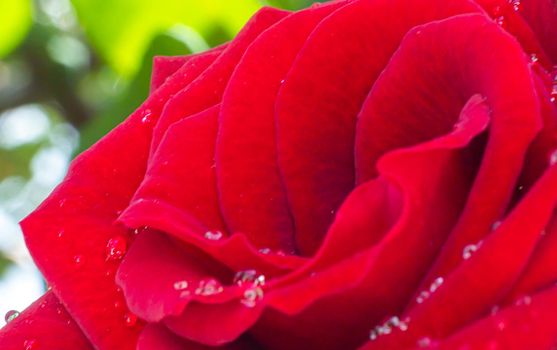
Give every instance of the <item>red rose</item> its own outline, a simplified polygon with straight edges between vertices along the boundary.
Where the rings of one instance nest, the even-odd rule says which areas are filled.
[[[0,332],[0,349],[202,349],[223,344],[228,349],[386,349],[425,347],[480,349],[548,349],[556,344],[557,330],[557,216],[552,216],[557,202],[557,129],[557,83],[553,65],[557,64],[557,11],[555,1],[441,0],[358,0],[331,2],[294,13],[266,8],[257,13],[233,42],[205,53],[181,58],[160,58],[155,61],[152,96],[125,122],[74,161],[64,182],[22,225],[29,248],[52,289]]]

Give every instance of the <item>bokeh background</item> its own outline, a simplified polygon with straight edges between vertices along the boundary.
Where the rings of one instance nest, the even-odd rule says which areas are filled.
[[[287,9],[298,9],[310,5],[311,0],[14,0],[0,0],[0,316],[11,310],[22,310],[45,291],[46,286],[40,274],[34,266],[24,244],[18,222],[32,211],[64,177],[71,159],[95,142],[125,118],[144,100],[148,93],[152,58],[156,55],[181,55],[202,51],[231,39],[255,11],[262,6],[270,5]]]

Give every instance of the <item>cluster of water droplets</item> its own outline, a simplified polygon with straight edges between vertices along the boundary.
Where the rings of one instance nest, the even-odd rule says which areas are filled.
[[[221,240],[224,236],[223,232],[222,232],[218,230],[209,230],[204,233],[204,237],[209,240],[216,241]]]
[[[237,272],[234,277],[233,283],[241,287],[244,287],[243,297],[240,302],[247,307],[251,308],[256,306],[258,302],[262,300],[264,296],[264,292],[262,287],[265,285],[265,276],[252,269]]]
[[[475,252],[479,250],[482,245],[483,241],[479,241],[478,243],[474,244],[469,244],[464,247],[462,253],[462,258],[465,260],[469,259]]]
[[[401,331],[408,331],[409,318],[402,320],[398,316],[393,316],[383,323],[375,327],[370,331],[369,336],[369,340],[373,341],[383,335],[387,335],[392,333],[393,331],[397,329]]]
[[[497,5],[493,8],[492,13],[493,18],[494,18],[496,23],[502,26],[505,24],[505,14],[509,12],[509,10],[516,12],[517,12],[521,11],[522,7],[521,0],[508,0],[506,5]]]
[[[423,303],[423,302],[431,296],[444,282],[444,281],[443,277],[437,277],[437,278],[433,280],[433,281],[428,289],[421,292],[420,293],[416,298],[416,302],[419,304]]]
[[[553,80],[552,85],[550,93],[550,101],[557,104],[557,66],[555,66],[554,65],[552,74]]]

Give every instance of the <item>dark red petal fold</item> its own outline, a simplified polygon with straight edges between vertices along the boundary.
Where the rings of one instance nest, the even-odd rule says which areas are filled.
[[[402,212],[398,220],[378,243],[336,263],[323,266],[317,258],[302,269],[282,279],[270,282],[267,305],[276,311],[267,311],[258,327],[278,329],[283,342],[291,341],[295,345],[301,338],[311,347],[322,348],[355,347],[367,338],[369,329],[386,316],[400,312],[420,281],[420,277],[425,273],[461,210],[473,178],[474,163],[470,161],[471,143],[488,126],[489,118],[483,107],[473,113],[466,112],[461,127],[448,135],[414,147],[389,153],[382,160],[379,167],[382,181],[386,181],[400,189],[403,200]],[[256,334],[257,338],[267,346],[273,346],[274,337],[263,332]],[[305,333],[312,334],[319,329],[322,336],[306,338]],[[444,216],[438,216],[437,208],[443,208]],[[345,215],[338,218],[343,221]],[[373,230],[373,225],[367,228]]]
[[[298,250],[303,255],[311,255],[317,250],[339,206],[354,186],[354,137],[356,117],[364,100],[376,78],[385,66],[406,32],[416,25],[460,13],[479,11],[478,7],[467,1],[428,1],[358,0],[344,6],[322,21],[311,34],[286,77],[276,101],[278,160],[294,222]]]
[[[26,350],[45,349],[68,350],[93,350],[94,348],[78,326],[73,320],[64,307],[53,293],[49,291],[25,310],[16,318],[1,329],[0,330],[0,349],[5,350]]]
[[[279,250],[291,253],[295,252],[294,230],[277,163],[274,108],[276,96],[283,80],[298,52],[315,26],[325,17],[346,2],[341,2],[312,8],[292,14],[271,27],[253,42],[234,71],[223,97],[216,156],[218,181],[222,209],[230,230],[245,233],[256,246]]]

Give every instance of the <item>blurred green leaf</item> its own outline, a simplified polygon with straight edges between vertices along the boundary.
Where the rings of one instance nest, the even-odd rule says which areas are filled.
[[[9,266],[13,264],[13,261],[12,261],[5,256],[1,251],[0,253],[0,277],[2,277],[5,273]]]
[[[298,10],[307,7],[316,2],[324,2],[328,0],[317,0],[319,1],[313,0],[267,0],[264,2],[268,5],[281,8],[292,10]]]
[[[151,42],[147,51],[142,60],[140,70],[122,93],[116,97],[97,115],[86,125],[81,130],[80,148],[79,152],[83,151],[107,133],[126,118],[130,114],[145,100],[149,93],[153,56],[168,56],[185,55],[191,52],[187,45],[181,40],[177,39],[175,33],[173,31],[157,35]]]
[[[11,52],[24,38],[32,22],[32,9],[31,0],[2,0],[0,3],[0,58]]]
[[[72,0],[81,24],[84,28],[88,37],[104,59],[119,73],[129,77],[138,70],[144,53],[148,45],[156,34],[171,28],[178,24],[183,24],[197,32],[212,46],[232,37],[261,5],[258,0],[240,0],[236,1],[224,0],[161,0],[157,1],[147,0]]]

